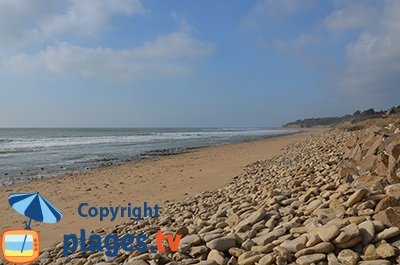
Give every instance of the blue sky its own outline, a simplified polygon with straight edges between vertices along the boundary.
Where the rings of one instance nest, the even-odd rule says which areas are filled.
[[[399,104],[400,92],[400,0],[367,1],[267,0],[205,1],[75,0],[0,0],[0,127],[109,127],[275,126],[300,118],[347,114],[359,109],[373,108],[382,109]]]

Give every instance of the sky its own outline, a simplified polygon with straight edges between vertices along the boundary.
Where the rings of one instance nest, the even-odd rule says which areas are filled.
[[[0,127],[272,127],[301,118],[342,115],[369,108],[385,109],[400,103],[400,0],[257,0],[201,0],[196,1],[172,0],[0,0]]]

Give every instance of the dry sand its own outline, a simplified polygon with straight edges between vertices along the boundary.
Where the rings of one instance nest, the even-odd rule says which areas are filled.
[[[162,205],[164,200],[179,200],[188,195],[199,193],[206,190],[215,190],[230,182],[232,178],[241,173],[245,166],[257,161],[269,158],[278,153],[289,144],[300,141],[312,134],[318,134],[322,130],[314,130],[298,134],[264,139],[248,142],[196,149],[189,152],[170,156],[164,156],[136,162],[131,162],[117,166],[112,166],[66,176],[40,180],[17,184],[8,187],[0,188],[1,200],[0,210],[1,214],[0,228],[22,228],[26,218],[14,211],[7,203],[7,195],[14,192],[40,192],[60,209],[63,213],[63,219],[57,224],[44,224],[36,222],[32,222],[32,228],[40,232],[42,247],[48,247],[62,240],[64,234],[78,233],[81,228],[89,231],[102,227],[111,227],[129,220],[122,217],[113,222],[107,221],[102,222],[94,218],[83,218],[78,215],[77,208],[82,201],[94,206],[125,206],[130,202],[134,206],[142,206],[144,201],[154,204]]]

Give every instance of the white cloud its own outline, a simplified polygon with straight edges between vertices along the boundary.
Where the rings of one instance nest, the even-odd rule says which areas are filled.
[[[147,42],[141,46],[131,49],[118,50],[107,48],[85,48],[66,43],[58,43],[54,45],[50,45],[44,50],[36,54],[21,53],[14,55],[2,63],[1,70],[9,73],[18,74],[45,74],[104,79],[122,81],[134,81],[142,78],[158,76],[173,76],[185,74],[192,69],[189,63],[194,59],[198,59],[212,54],[215,49],[213,44],[201,41],[194,38],[185,32],[177,32],[166,35],[160,36],[151,42]]]
[[[276,36],[269,36],[269,42],[274,44],[266,47],[272,47],[301,59],[303,64],[309,65],[310,60],[316,55],[310,53],[312,46],[322,50],[326,55],[330,54],[334,56],[339,48],[344,54],[344,60],[338,57],[337,61],[332,57],[327,57],[326,61],[319,62],[313,67],[319,71],[327,65],[331,65],[335,68],[321,74],[331,77],[326,82],[328,86],[332,85],[343,92],[351,92],[358,96],[363,92],[374,97],[378,95],[390,95],[400,96],[400,0],[356,0],[352,1],[342,0],[334,0],[335,6],[326,17],[316,22],[316,26],[308,33],[298,32],[296,36],[281,40]],[[262,18],[274,16],[281,17],[286,14],[298,13],[305,8],[303,1],[286,1],[260,0],[251,12],[246,22],[259,23],[266,25]],[[335,47],[332,53],[324,48],[329,48]],[[318,54],[318,58],[323,58],[322,54]],[[275,26],[279,27],[278,21]],[[309,7],[312,2],[308,2]]]
[[[368,26],[373,26],[371,25],[378,14],[377,6],[368,5],[366,1],[345,1],[340,4],[338,8],[325,18],[323,23],[326,29],[336,34],[341,35],[346,31],[360,28]]]
[[[278,18],[290,15],[297,12],[302,10],[306,10],[315,5],[315,0],[258,0],[254,6],[247,15],[243,18],[241,22],[241,26],[245,28],[255,28],[261,26],[266,18]]]
[[[213,44],[196,39],[191,34],[194,30],[184,17],[173,13],[172,17],[179,23],[180,30],[159,36],[152,41],[145,42],[140,46],[124,49],[117,49],[100,46],[82,47],[72,43],[70,39],[85,37],[94,37],[112,26],[111,19],[115,16],[143,15],[149,12],[143,6],[139,0],[65,0],[61,1],[47,0],[0,0],[0,47],[6,48],[0,54],[0,72],[17,75],[64,76],[114,80],[121,81],[132,81],[142,78],[150,77],[183,75],[191,71],[193,61],[212,54],[215,49]]]
[[[312,34],[301,34],[295,38],[291,40],[276,40],[275,43],[275,47],[279,50],[283,52],[297,52],[305,47],[314,43],[317,42],[317,36],[316,36]]]
[[[359,17],[358,22],[350,22],[346,25],[339,26],[341,30],[348,30],[355,26],[359,27],[361,32],[355,40],[348,43],[346,47],[346,52],[347,64],[344,70],[343,76],[340,80],[341,86],[351,91],[356,92],[364,91],[384,93],[391,93],[395,92],[399,95],[400,89],[399,85],[400,81],[400,1],[394,0],[384,0],[379,9],[374,6],[365,6],[364,10],[370,10],[374,8],[377,12],[373,15],[369,12],[363,15],[350,12],[355,8],[351,6],[346,7],[343,11],[347,17]],[[350,18],[346,21],[353,21]]]
[[[135,14],[139,14],[144,15],[146,11],[139,0],[66,0],[62,1],[46,0],[0,0],[0,46],[22,45],[26,45],[36,41],[43,41],[56,38],[64,34],[74,34],[86,36],[94,36],[103,30],[112,16],[117,15],[124,15],[129,16]]]

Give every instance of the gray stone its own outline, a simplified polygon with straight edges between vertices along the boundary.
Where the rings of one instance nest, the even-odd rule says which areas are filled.
[[[338,227],[335,225],[328,225],[330,226],[325,226],[318,229],[317,235],[319,236],[321,240],[325,242],[329,242],[334,238],[339,235],[339,227]]]
[[[222,238],[218,238],[211,241],[206,244],[208,248],[213,249],[224,252],[228,250],[228,249],[236,246],[236,241],[234,238],[230,237],[220,237]]]
[[[209,253],[207,257],[207,260],[210,261],[214,261],[219,265],[225,265],[227,262],[227,260],[222,252],[220,252],[214,249],[212,249]]]
[[[287,240],[283,242],[283,243],[279,245],[292,253],[295,253],[300,250],[304,248],[307,241],[307,236],[305,235],[304,235],[292,240]]]
[[[352,206],[356,203],[362,201],[368,193],[368,190],[366,189],[359,189],[350,196],[346,203],[347,207],[351,207]]]
[[[302,256],[296,259],[296,264],[299,265],[306,265],[315,264],[326,259],[326,255],[324,254],[310,254],[312,255],[308,255]]]
[[[357,265],[359,258],[358,254],[353,251],[349,249],[345,249],[341,251],[340,252],[338,255],[338,260],[345,265]]]
[[[275,262],[275,258],[272,254],[268,254],[266,255],[259,260],[258,263],[260,265],[270,265],[274,263]]]
[[[375,230],[373,222],[369,220],[368,220],[359,224],[358,226],[363,245],[366,245],[372,241],[375,236]]]

